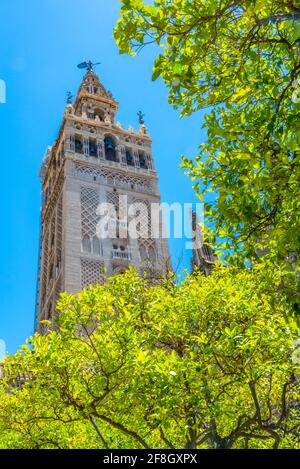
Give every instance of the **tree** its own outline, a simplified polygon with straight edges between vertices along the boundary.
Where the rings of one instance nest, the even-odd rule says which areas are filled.
[[[274,301],[272,290],[259,271],[217,267],[211,276],[193,275],[176,285],[170,278],[160,285],[150,286],[132,270],[112,278],[102,286],[96,286],[75,295],[63,294],[58,306],[61,312],[52,331],[43,336],[37,334],[14,356],[6,359],[0,386],[0,447],[67,448],[238,448],[299,447],[300,420],[299,399],[299,360],[294,359],[297,328],[284,317],[289,315],[286,304]]]
[[[194,187],[201,199],[209,193],[215,194],[211,203],[206,197],[206,219],[210,228],[210,239],[228,252],[227,260],[235,261],[241,265],[261,261],[261,253],[268,268],[282,270],[282,288],[286,287],[296,312],[300,313],[299,289],[300,217],[300,79],[300,1],[272,0],[155,0],[153,5],[147,5],[141,0],[122,0],[121,15],[114,34],[121,52],[133,55],[148,44],[154,43],[162,48],[154,63],[153,79],[161,77],[169,88],[169,102],[187,116],[200,109],[208,109],[204,126],[207,132],[207,141],[200,144],[200,153],[193,162],[183,157],[183,166],[194,181]]]

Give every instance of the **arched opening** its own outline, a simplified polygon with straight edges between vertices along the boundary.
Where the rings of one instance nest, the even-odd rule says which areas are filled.
[[[126,149],[126,161],[128,166],[134,166],[134,161],[132,151],[128,149]]]
[[[83,238],[82,243],[82,251],[85,253],[91,253],[91,244],[90,239],[86,234]]]
[[[97,143],[96,139],[89,138],[89,155],[96,158],[98,155],[97,147]]]
[[[75,152],[81,154],[83,154],[83,140],[82,136],[76,134],[75,137]]]
[[[101,255],[101,247],[99,238],[96,235],[93,239],[92,243],[93,249],[93,254],[97,255]]]
[[[111,161],[117,161],[116,152],[116,145],[112,137],[111,136],[107,136],[104,140],[105,152],[105,159]]]
[[[147,169],[147,165],[146,158],[145,154],[141,152],[139,152],[139,158],[140,168],[145,169]]]

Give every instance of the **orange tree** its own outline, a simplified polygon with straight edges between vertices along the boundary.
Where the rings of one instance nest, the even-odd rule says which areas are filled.
[[[183,159],[183,166],[194,181],[194,187],[201,199],[210,191],[215,195],[212,202],[206,197],[206,219],[211,227],[210,238],[229,253],[226,259],[242,265],[261,260],[262,251],[267,269],[280,269],[282,277],[281,289],[286,288],[295,313],[300,314],[299,286],[300,164],[300,3],[296,0],[156,0],[150,5],[141,0],[122,0],[121,16],[116,27],[114,36],[121,52],[133,55],[151,43],[159,46],[153,70],[153,79],[161,77],[168,87],[170,103],[186,117],[200,109],[207,109],[204,126],[207,133],[207,141],[201,143],[199,155],[193,160]]]
[[[0,384],[0,447],[11,448],[284,448],[299,448],[300,415],[299,410],[299,362],[296,348],[297,328],[284,316],[289,316],[286,304],[275,301],[272,295],[272,285],[266,284],[265,277],[259,272],[220,267],[209,277],[193,274],[177,285],[170,280],[151,287],[132,270],[123,275],[114,277],[101,286],[93,287],[76,295],[63,294],[59,303],[60,312],[55,328],[45,336],[36,335],[16,355],[6,359]]]

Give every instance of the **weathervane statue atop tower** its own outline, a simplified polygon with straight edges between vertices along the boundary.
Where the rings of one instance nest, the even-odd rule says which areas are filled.
[[[88,73],[89,72],[93,71],[94,67],[101,64],[101,62],[95,63],[89,60],[90,61],[85,61],[81,63],[77,66],[80,69],[86,69]]]
[[[142,125],[146,124],[145,123],[144,119],[145,115],[146,114],[142,113],[142,111],[139,111],[137,115],[138,115],[139,120],[139,124]]]

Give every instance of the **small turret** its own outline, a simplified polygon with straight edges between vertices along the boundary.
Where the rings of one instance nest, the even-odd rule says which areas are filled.
[[[198,222],[196,212],[192,211],[191,213],[192,231],[194,235],[193,238],[193,254],[191,263],[193,271],[197,268],[207,276],[211,274],[214,267],[218,260],[218,258],[211,246],[208,239],[204,239],[203,229],[201,227]]]

